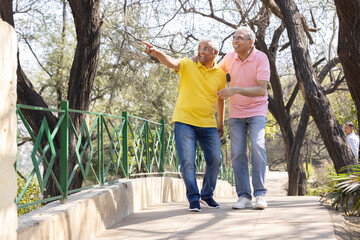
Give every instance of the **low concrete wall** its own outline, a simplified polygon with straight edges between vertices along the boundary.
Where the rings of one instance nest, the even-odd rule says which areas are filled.
[[[38,240],[42,239],[51,240],[76,239],[76,240],[93,238],[96,233],[104,230],[130,214],[152,205],[165,202],[171,202],[186,201],[186,190],[182,179],[167,177],[151,177],[120,181],[115,184],[96,188],[71,195],[67,203],[61,204],[57,202],[49,204],[28,214],[19,217],[18,240],[32,240],[30,239]],[[223,197],[236,196],[234,188],[227,182],[219,180],[214,195],[217,197]],[[199,187],[201,183],[199,180]]]
[[[16,176],[14,166],[16,159],[17,144],[16,141],[17,123],[16,116],[16,106],[17,96],[16,92],[17,80],[16,74],[17,66],[17,38],[14,29],[7,23],[0,19],[0,103],[0,239],[9,240],[16,239],[17,217],[17,209],[14,200],[16,196],[17,184]]]

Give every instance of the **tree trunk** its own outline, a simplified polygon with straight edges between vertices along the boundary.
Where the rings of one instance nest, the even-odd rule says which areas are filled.
[[[284,143],[285,153],[285,159],[288,172],[289,183],[288,188],[288,195],[298,195],[298,188],[300,177],[299,167],[300,163],[300,153],[308,122],[309,117],[306,118],[307,108],[304,107],[303,112],[304,113],[300,121],[296,136],[294,136],[294,131],[291,122],[291,117],[289,113],[292,103],[287,103],[290,105],[285,106],[280,78],[277,71],[276,62],[276,53],[278,49],[278,40],[284,29],[283,23],[275,32],[270,46],[268,49],[262,36],[257,37],[257,47],[267,54],[269,60],[271,72],[270,80],[273,92],[273,99],[269,97],[269,109],[279,125]],[[295,98],[297,94],[297,86],[293,93],[293,98]]]
[[[69,0],[69,3],[72,10],[77,36],[77,44],[74,59],[71,70],[68,92],[69,108],[88,111],[89,110],[91,99],[91,93],[96,74],[99,56],[100,44],[100,29],[102,22],[99,16],[100,4],[100,0],[85,1]],[[74,132],[70,131],[69,162],[69,173],[78,164],[75,148],[78,140],[76,138]],[[85,115],[83,114],[71,113],[70,116],[74,124],[75,128],[79,131],[83,122],[85,121]],[[81,187],[83,178],[81,171],[76,171],[74,178],[70,185],[70,189]],[[80,159],[85,169],[86,166],[86,160]]]
[[[300,174],[298,186],[298,195],[301,196],[302,196],[306,195],[307,183],[308,182],[307,179],[305,170],[303,165],[301,162],[300,167]]]
[[[13,10],[12,11],[13,0],[1,0],[0,3],[1,18],[12,26],[14,27]]]
[[[276,0],[276,2],[280,8],[284,18],[284,23],[286,27],[291,46],[293,60],[297,79],[300,84],[301,90],[310,113],[312,115],[317,126],[337,172],[344,166],[356,163],[346,138],[339,124],[327,98],[321,91],[318,85],[310,59],[299,11],[293,0],[288,0],[284,1]]]
[[[345,1],[341,0],[335,0],[336,9],[339,20],[338,50],[337,48],[340,61],[343,67],[346,79],[351,95],[356,107],[358,119],[360,119],[360,86],[359,82],[360,70],[360,0],[349,0]]]
[[[307,126],[309,121],[309,117],[310,117],[307,106],[304,104],[302,111],[295,138],[291,147],[290,156],[290,162],[288,171],[289,177],[289,182],[288,195],[291,196],[301,195],[303,191],[303,186],[302,182],[306,181],[303,174],[304,170],[302,164],[300,156],[300,152],[305,135]]]

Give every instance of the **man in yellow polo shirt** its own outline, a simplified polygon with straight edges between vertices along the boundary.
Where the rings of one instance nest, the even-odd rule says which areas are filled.
[[[226,73],[216,66],[215,59],[219,51],[218,44],[215,40],[207,39],[200,42],[198,48],[198,61],[194,62],[188,58],[175,59],[155,48],[149,43],[143,42],[146,46],[146,52],[156,57],[164,65],[175,70],[180,76],[180,80],[177,101],[172,121],[175,123],[175,141],[184,182],[186,187],[188,200],[190,205],[189,211],[197,212],[201,212],[200,202],[207,207],[212,208],[220,208],[219,204],[214,201],[213,194],[220,169],[221,163],[221,146],[220,139],[223,133],[224,113],[224,101],[217,97],[216,93],[220,90],[225,88],[226,82]],[[196,172],[195,161],[197,141],[198,140],[203,151],[206,163],[206,167],[201,194],[199,191],[196,180]],[[215,105],[217,106],[218,116],[218,124],[215,118]]]

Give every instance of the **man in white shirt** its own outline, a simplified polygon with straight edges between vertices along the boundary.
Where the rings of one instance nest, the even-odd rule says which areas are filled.
[[[344,131],[347,137],[349,143],[351,147],[352,150],[357,160],[359,156],[359,137],[355,134],[353,130],[354,128],[354,124],[351,122],[346,122],[344,126]]]

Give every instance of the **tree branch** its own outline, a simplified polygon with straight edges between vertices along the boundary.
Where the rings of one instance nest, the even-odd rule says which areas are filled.
[[[328,89],[324,90],[323,89],[323,93],[327,95],[328,94],[330,94],[336,91],[340,85],[340,84],[344,82],[346,78],[345,77],[344,75],[342,78],[338,77],[336,81],[335,82],[328,85],[323,88],[325,88],[329,87]]]
[[[238,25],[233,24],[227,21],[226,20],[215,15],[214,12],[209,13],[211,14],[206,14],[197,10],[193,7],[188,9],[186,8],[184,3],[180,0],[179,0],[181,7],[179,7],[183,10],[184,14],[189,13],[195,13],[201,15],[201,16],[211,18],[217,20],[217,21],[222,23],[232,28],[237,29]]]
[[[280,9],[277,4],[276,4],[274,0],[262,0],[263,4],[268,8],[270,9],[272,13],[280,19],[283,20],[283,16]]]
[[[300,88],[299,86],[299,82],[297,82],[295,86],[291,96],[287,104],[286,103],[286,107],[285,107],[287,112],[289,113],[292,106],[295,100]]]
[[[322,83],[326,76],[331,70],[333,68],[337,65],[340,61],[338,57],[336,57],[334,58],[327,63],[322,69],[319,74],[317,78],[319,83]]]
[[[33,50],[32,47],[25,36],[23,34],[22,36],[29,48],[31,52],[35,58],[40,67],[50,76],[48,77],[52,77],[52,74],[48,71],[47,70],[42,64],[37,56]]]
[[[281,24],[275,32],[274,32],[271,44],[270,43],[269,49],[270,53],[274,56],[275,56],[278,49],[279,40],[282,34],[285,29],[285,26],[282,22]]]
[[[286,48],[290,46],[290,42],[287,42],[289,43],[284,44],[279,51],[280,52],[286,49]]]

